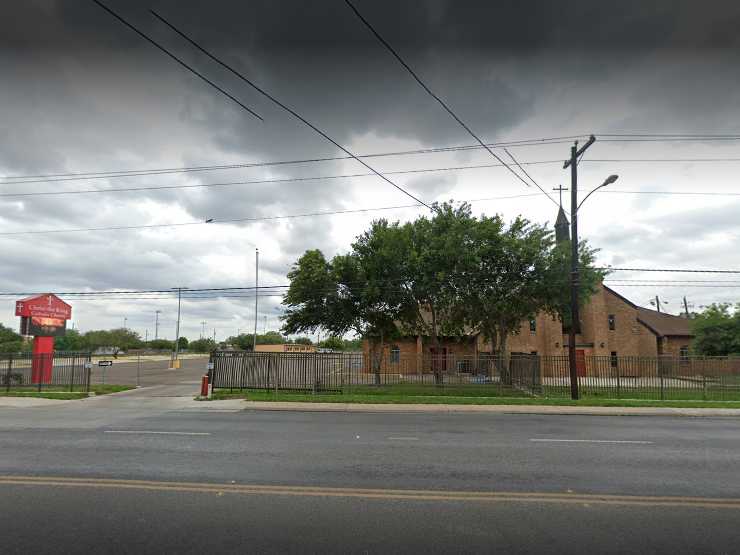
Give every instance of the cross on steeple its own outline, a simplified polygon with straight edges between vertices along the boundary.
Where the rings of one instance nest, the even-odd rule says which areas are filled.
[[[559,204],[562,209],[562,192],[568,190],[568,188],[564,188],[561,184],[556,188],[551,189],[554,191],[558,191],[559,193]]]

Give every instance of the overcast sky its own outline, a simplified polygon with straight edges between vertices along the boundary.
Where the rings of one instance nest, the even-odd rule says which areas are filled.
[[[338,157],[340,151],[198,52],[147,12],[151,7],[357,154],[369,154],[474,144],[474,140],[420,88],[340,0],[310,2],[275,0],[260,2],[108,1],[110,6],[260,115],[262,122],[186,70],[91,1],[18,1],[4,10],[0,50],[0,190],[2,194],[257,181],[367,173],[358,162],[345,160],[98,179],[22,178],[34,183],[10,184],[21,176],[203,166]],[[581,234],[600,250],[599,262],[623,267],[739,269],[740,140],[664,141],[620,141],[608,134],[740,134],[740,3],[707,1],[413,2],[354,0],[361,11],[429,85],[486,142],[597,135],[579,167],[579,186],[585,193],[615,172],[621,177],[607,192],[592,195],[579,218]],[[329,256],[347,250],[353,238],[378,217],[407,220],[425,212],[423,208],[220,224],[221,220],[408,205],[414,201],[376,176],[194,188],[0,198],[0,292],[80,291],[252,286],[255,280],[254,249],[260,247],[260,283],[285,285],[287,269],[307,249],[320,248]],[[558,208],[553,201],[500,167],[394,174],[388,176],[423,201],[472,200],[474,212],[553,222]],[[71,298],[74,324],[81,330],[124,325],[153,337],[154,310],[162,310],[160,336],[173,338],[177,302],[171,299],[85,301]],[[183,303],[183,333],[196,339],[203,327],[221,339],[253,326],[254,298],[188,300]],[[658,294],[676,314],[684,294],[694,306],[739,299],[737,287],[717,283],[629,286],[613,287],[641,306]],[[570,172],[561,168],[572,139],[509,147],[510,151],[545,190],[570,183]],[[496,164],[486,151],[473,150],[369,158],[367,163],[384,172]],[[614,279],[740,281],[740,276],[619,273]],[[26,231],[199,222],[211,218],[216,223],[142,229],[33,234]],[[259,329],[277,327],[280,297],[260,298]],[[11,296],[0,302],[0,322],[17,328]],[[669,195],[648,193],[719,193],[723,195]]]

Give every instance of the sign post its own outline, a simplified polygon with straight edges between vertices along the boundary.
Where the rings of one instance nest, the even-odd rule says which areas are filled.
[[[21,318],[20,331],[22,335],[33,335],[32,382],[40,384],[45,383],[50,383],[52,379],[54,344],[54,337],[66,334],[66,321],[71,318],[71,306],[52,293],[47,293],[22,299],[16,302],[15,314]]]

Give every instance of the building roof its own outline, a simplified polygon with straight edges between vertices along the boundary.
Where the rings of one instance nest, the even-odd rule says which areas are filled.
[[[638,320],[650,329],[655,333],[661,336],[678,336],[693,337],[694,334],[691,328],[691,323],[687,318],[664,313],[642,307],[638,307]]]
[[[694,334],[691,328],[690,320],[686,318],[656,311],[639,306],[602,283],[603,288],[629,305],[638,311],[637,320],[658,336],[672,336],[693,337]]]

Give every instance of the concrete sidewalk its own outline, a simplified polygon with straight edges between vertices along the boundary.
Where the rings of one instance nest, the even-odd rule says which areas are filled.
[[[256,401],[244,401],[242,407],[247,410],[278,411],[364,412],[378,413],[389,412],[474,413],[523,414],[586,415],[621,416],[677,416],[700,417],[740,417],[740,409],[704,408],[646,407],[608,407],[529,405],[478,405],[412,404],[381,403],[375,404],[353,403],[274,402]]]

